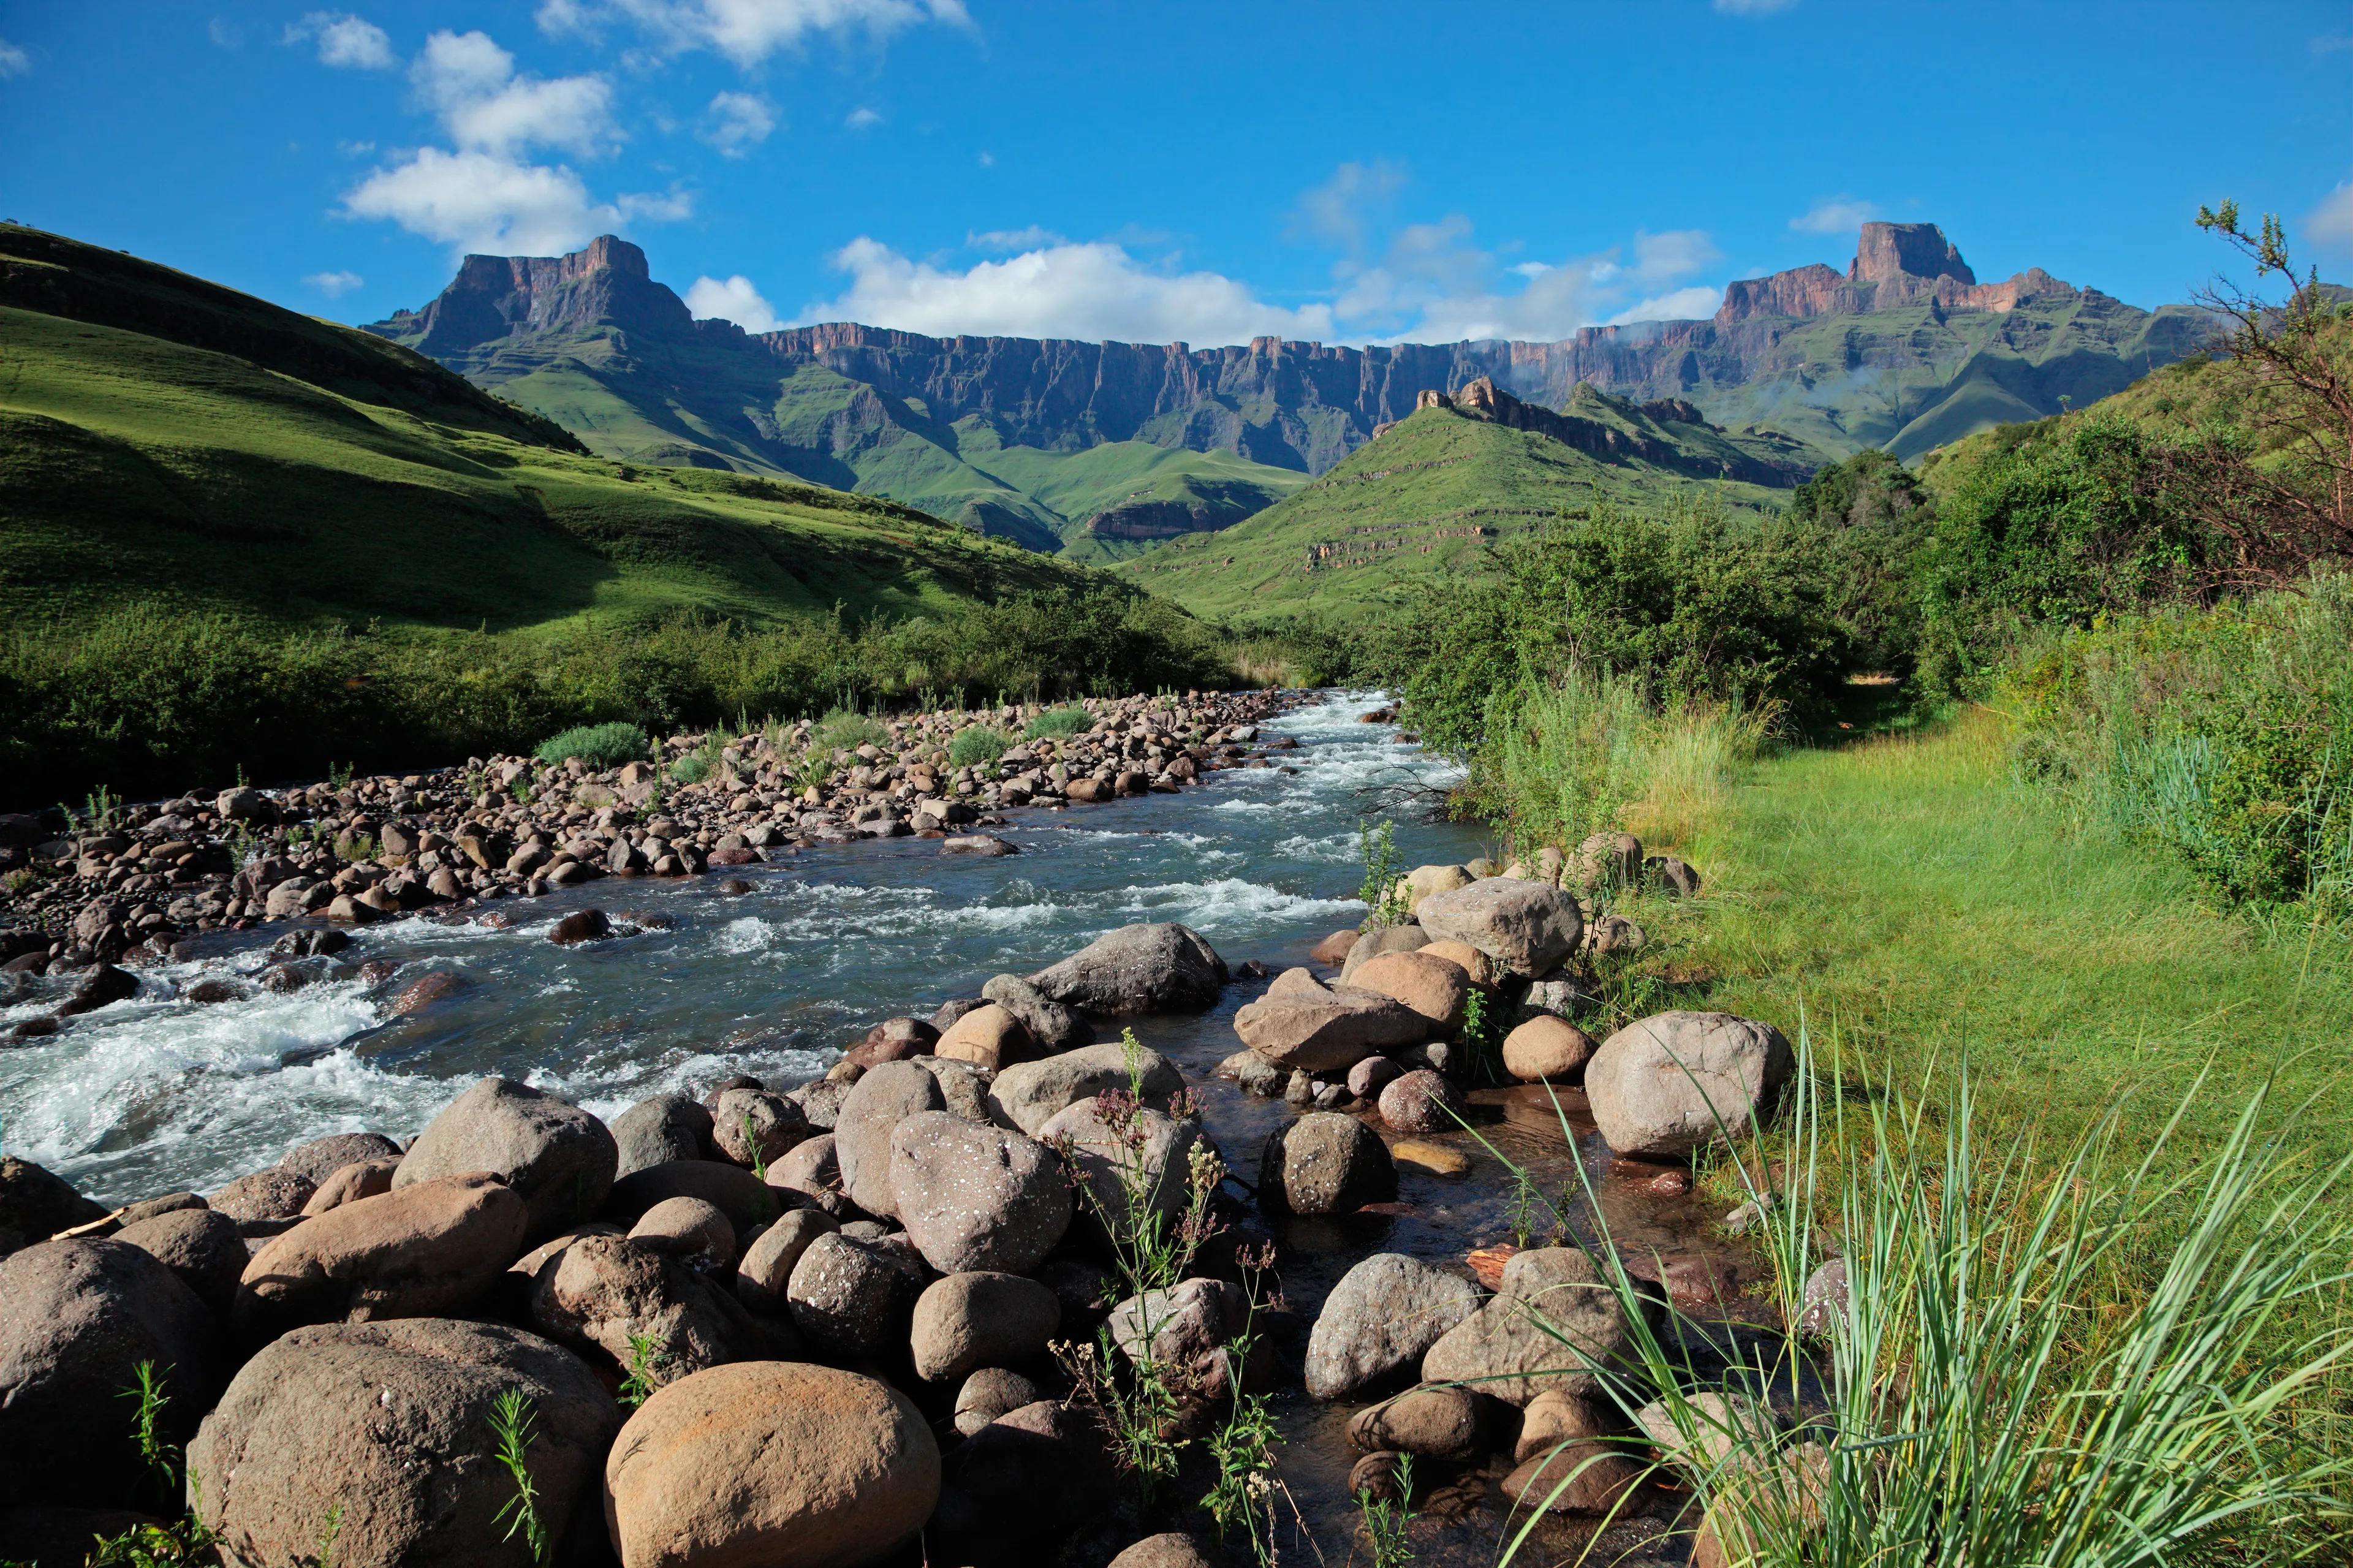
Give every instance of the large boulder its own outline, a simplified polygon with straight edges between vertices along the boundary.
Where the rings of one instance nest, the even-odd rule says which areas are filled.
[[[0,1157],[0,1256],[50,1237],[58,1232],[103,1219],[109,1212],[104,1206],[82,1195],[69,1184],[39,1165],[14,1156]]]
[[[576,1508],[593,1507],[598,1462],[622,1422],[614,1399],[579,1358],[535,1335],[505,1325],[434,1319],[301,1327],[261,1350],[237,1374],[187,1449],[190,1495],[204,1523],[222,1536],[226,1559],[248,1564],[317,1562],[322,1535],[333,1521],[333,1561],[354,1565],[463,1563],[489,1568],[533,1568],[529,1542],[501,1517],[517,1492],[513,1477],[495,1459],[494,1410],[502,1394],[520,1394],[530,1405],[533,1430],[524,1458],[549,1537],[561,1540]]]
[[[614,1184],[619,1152],[610,1131],[591,1113],[540,1090],[501,1078],[479,1079],[429,1123],[407,1152],[394,1177],[394,1190],[470,1172],[494,1173],[522,1199],[528,1207],[527,1246],[549,1238],[568,1226],[594,1217]]]
[[[381,1195],[389,1192],[399,1161],[395,1158],[362,1162],[344,1165],[331,1174],[312,1194],[301,1209],[301,1217],[310,1218],[363,1198]]]
[[[902,1120],[892,1133],[889,1156],[893,1211],[927,1264],[944,1275],[988,1269],[1023,1274],[1037,1266],[1068,1229],[1072,1212],[1071,1194],[1064,1169],[1051,1151],[1031,1138],[995,1126],[977,1126],[944,1112],[926,1111]]]
[[[1461,1023],[1472,980],[1467,968],[1425,949],[1378,955],[1359,968],[1349,982],[1354,987],[1392,998],[1422,1017],[1433,1037],[1451,1035]]]
[[[1425,1068],[1404,1073],[1380,1089],[1377,1104],[1384,1124],[1392,1131],[1411,1133],[1452,1131],[1467,1125],[1468,1106],[1451,1082],[1437,1071]]]
[[[1305,1364],[1305,1387],[1312,1397],[1323,1400],[1343,1399],[1417,1367],[1432,1344],[1479,1310],[1480,1291],[1470,1280],[1425,1260],[1385,1252],[1367,1258],[1349,1269],[1329,1294],[1310,1334]]]
[[[944,1033],[934,1048],[938,1058],[967,1062],[990,1072],[1039,1055],[1034,1039],[1023,1023],[1006,1007],[991,1002],[965,1015]]]
[[[713,1117],[706,1107],[689,1095],[664,1092],[641,1100],[615,1119],[610,1127],[617,1147],[617,1178],[624,1178],[639,1170],[674,1161],[712,1159]]]
[[[1199,1011],[1215,1005],[1229,976],[1225,963],[1203,937],[1179,923],[1134,924],[1111,931],[1071,956],[1027,978],[1050,1000],[1103,1016],[1175,1011]]]
[[[1039,1140],[1060,1153],[1090,1194],[1087,1210],[1124,1241],[1148,1213],[1174,1219],[1187,1205],[1193,1150],[1202,1142],[1198,1121],[1174,1118],[1148,1107],[1111,1107],[1095,1098],[1066,1107],[1046,1123]]]
[[[939,1079],[916,1061],[888,1062],[865,1071],[843,1100],[834,1131],[834,1148],[845,1194],[860,1207],[871,1214],[895,1217],[896,1210],[892,1192],[891,1138],[899,1122],[911,1115],[946,1109]]]
[[[294,1173],[317,1188],[324,1185],[330,1178],[348,1166],[366,1163],[400,1160],[402,1151],[397,1143],[382,1134],[362,1131],[329,1135],[301,1144],[281,1158],[277,1168]]]
[[[1547,1247],[1516,1253],[1504,1264],[1499,1293],[1436,1342],[1423,1358],[1422,1375],[1426,1381],[1464,1383],[1523,1407],[1547,1389],[1582,1396],[1607,1393],[1608,1374],[1628,1375],[1639,1367],[1632,1329],[1614,1289],[1581,1248]],[[1656,1304],[1644,1300],[1645,1317],[1654,1319]]]
[[[787,1280],[786,1305],[792,1323],[820,1349],[844,1358],[871,1357],[906,1337],[912,1305],[922,1287],[921,1266],[884,1242],[830,1233],[816,1237],[803,1250]]]
[[[159,1214],[123,1226],[111,1239],[140,1247],[160,1261],[219,1314],[228,1313],[250,1254],[235,1221],[202,1206]]]
[[[121,1505],[145,1493],[143,1466],[133,1440],[134,1413],[121,1391],[137,1384],[137,1363],[152,1361],[164,1380],[164,1436],[183,1442],[218,1387],[218,1331],[213,1311],[164,1264],[137,1246],[112,1239],[77,1238],[36,1244],[0,1260],[0,1506],[47,1504]]]
[[[1050,997],[1029,981],[1009,973],[996,975],[983,986],[982,998],[999,1006],[1018,1020],[1039,1048],[1048,1053],[1058,1053],[1090,1042],[1092,1031],[1075,1011]]]
[[[274,1167],[236,1178],[206,1197],[207,1207],[244,1226],[261,1227],[300,1217],[315,1191],[315,1184],[297,1172]],[[258,1228],[254,1233],[267,1235],[270,1231]]]
[[[604,1216],[628,1227],[659,1204],[678,1197],[694,1197],[715,1205],[739,1231],[767,1221],[789,1203],[751,1171],[724,1161],[694,1159],[668,1162],[636,1171],[615,1184],[605,1205]]]
[[[1261,1205],[1303,1215],[1349,1213],[1367,1203],[1393,1201],[1398,1194],[1394,1163],[1379,1137],[1356,1119],[1338,1112],[1313,1112],[1277,1129],[1268,1138],[1261,1155],[1258,1184]]]
[[[1239,1008],[1233,1024],[1237,1034],[1253,1051],[1279,1067],[1313,1073],[1344,1070],[1364,1058],[1393,1047],[1419,1043],[1428,1036],[1430,1021],[1393,997],[1348,986],[1326,987],[1303,967],[1282,973],[1261,997]]]
[[[1180,1373],[1207,1373],[1218,1353],[1246,1331],[1250,1320],[1250,1297],[1242,1286],[1228,1281],[1196,1277],[1169,1289],[1145,1292],[1118,1303],[1105,1323],[1113,1344],[1130,1363],[1148,1361]]]
[[[883,1555],[923,1526],[939,1500],[940,1453],[927,1424],[906,1397],[872,1378],[821,1366],[770,1361],[713,1368],[659,1389],[631,1416],[613,1445],[606,1468],[606,1519],[623,1568],[842,1568]]]
[[[250,1260],[241,1278],[233,1316],[242,1336],[258,1343],[301,1324],[454,1315],[470,1305],[524,1248],[528,1215],[523,1200],[491,1174],[479,1172],[431,1181],[340,1206],[299,1225],[267,1243]]]
[[[1027,1360],[1042,1352],[1060,1323],[1060,1307],[1053,1290],[1032,1279],[1006,1272],[975,1271],[949,1275],[926,1288],[915,1304],[910,1334],[915,1372],[928,1381],[959,1380],[985,1366]]]
[[[1471,886],[1477,879],[1464,866],[1451,864],[1417,867],[1400,879],[1397,890],[1402,894],[1408,913],[1412,913],[1430,896]]]
[[[1594,1120],[1611,1149],[1634,1158],[1677,1158],[1727,1139],[1744,1138],[1768,1118],[1795,1063],[1789,1046],[1773,1026],[1725,1014],[1677,1010],[1636,1021],[1610,1035],[1585,1067],[1585,1087]]]
[[[1108,1091],[1128,1089],[1133,1078],[1141,1081],[1143,1102],[1163,1110],[1186,1084],[1179,1070],[1159,1053],[1144,1047],[1131,1059],[1124,1046],[1108,1044],[1076,1048],[1039,1061],[1019,1064],[998,1073],[987,1090],[987,1107],[997,1123],[1036,1138],[1053,1116],[1070,1105]]]
[[[1524,1082],[1581,1083],[1597,1046],[1590,1036],[1562,1017],[1541,1011],[1512,1029],[1503,1042],[1503,1060],[1506,1072]]]
[[[925,1543],[939,1563],[1017,1565],[1052,1560],[1053,1549],[1074,1525],[1108,1511],[1118,1497],[1118,1472],[1108,1447],[1104,1426],[1092,1411],[1075,1404],[1038,1400],[1007,1412],[984,1426],[945,1458],[940,1504],[925,1530]]]
[[[1543,883],[1492,877],[1453,891],[1434,894],[1422,901],[1417,912],[1421,925],[1433,940],[1459,941],[1490,956],[1505,973],[1532,978],[1545,974],[1576,952],[1584,925],[1575,896]]]
[[[586,1235],[540,1267],[530,1296],[533,1321],[541,1331],[561,1341],[602,1351],[618,1367],[638,1373],[650,1382],[666,1384],[712,1365],[755,1357],[776,1347],[733,1296],[678,1261],[631,1237]]]
[[[1377,928],[1363,934],[1351,945],[1342,960],[1338,980],[1341,984],[1352,984],[1355,974],[1366,963],[1386,953],[1417,951],[1430,943],[1432,938],[1417,921],[1409,921],[1396,925]]]

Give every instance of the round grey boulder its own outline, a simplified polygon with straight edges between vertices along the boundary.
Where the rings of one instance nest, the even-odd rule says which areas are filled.
[[[382,1134],[363,1131],[330,1135],[301,1144],[282,1157],[277,1168],[291,1173],[310,1182],[314,1188],[324,1185],[330,1177],[347,1166],[370,1162],[400,1160],[402,1151],[397,1143]]]
[[[1110,932],[1061,962],[1028,977],[1029,982],[1053,1001],[1102,1016],[1205,1009],[1216,1005],[1229,975],[1224,962],[1199,934],[1179,923],[1131,924]]]
[[[976,1125],[945,1112],[929,1111],[904,1118],[892,1131],[890,1152],[892,1209],[926,1263],[943,1275],[982,1270],[1025,1273],[1038,1265],[1069,1228],[1073,1201],[1064,1168],[1052,1152],[1031,1138],[998,1127]]]
[[[1772,1026],[1725,1014],[1678,1010],[1662,1013],[1623,1026],[1603,1042],[1585,1068],[1585,1087],[1594,1120],[1612,1151],[1632,1158],[1670,1159],[1750,1134],[1769,1116],[1795,1063],[1789,1046]]]
[[[1606,1394],[1609,1376],[1629,1374],[1640,1367],[1631,1326],[1612,1287],[1581,1249],[1547,1247],[1516,1253],[1505,1263],[1499,1293],[1432,1345],[1421,1363],[1424,1381],[1466,1384],[1522,1407],[1548,1389],[1582,1396]],[[1658,1306],[1645,1299],[1641,1310],[1655,1330]]]
[[[250,1255],[234,1220],[202,1207],[166,1212],[125,1226],[111,1239],[142,1248],[161,1262],[217,1313],[228,1312]]]
[[[1393,1201],[1398,1194],[1394,1163],[1380,1138],[1354,1117],[1330,1110],[1306,1114],[1270,1133],[1261,1159],[1258,1187],[1261,1204],[1302,1215],[1348,1213],[1368,1203]]]
[[[712,1159],[712,1113],[699,1101],[685,1094],[663,1093],[643,1100],[614,1120],[610,1128],[617,1145],[617,1179],[646,1168],[672,1161]]]
[[[594,1217],[614,1184],[619,1153],[610,1131],[591,1113],[540,1090],[501,1078],[478,1080],[430,1122],[405,1155],[393,1181],[394,1191],[420,1183],[471,1172],[493,1172],[523,1199],[528,1210],[527,1246]]]
[[[1018,1275],[988,1270],[950,1275],[928,1286],[916,1302],[910,1332],[914,1365],[919,1376],[933,1382],[957,1379],[994,1363],[1026,1360],[1043,1352],[1061,1321],[1059,1300],[1048,1287]]]
[[[1144,1103],[1164,1110],[1185,1085],[1181,1072],[1161,1054],[1144,1047],[1131,1060],[1121,1044],[1078,1047],[1047,1058],[1007,1068],[997,1074],[987,1095],[990,1116],[997,1123],[1036,1138],[1053,1116],[1065,1108],[1105,1092],[1129,1089],[1133,1076],[1141,1078]]]
[[[834,1149],[844,1191],[853,1203],[869,1213],[895,1218],[897,1213],[892,1188],[891,1136],[901,1121],[921,1112],[945,1110],[946,1104],[938,1078],[913,1060],[886,1062],[865,1071],[843,1100],[834,1130]]]
[[[1386,1253],[1369,1257],[1350,1268],[1330,1293],[1311,1331],[1305,1363],[1305,1387],[1312,1397],[1322,1400],[1344,1399],[1417,1367],[1430,1348],[1479,1309],[1480,1291],[1470,1280],[1429,1262],[1400,1254]],[[1392,1448],[1402,1445],[1385,1442],[1373,1447]]]
[[[1584,925],[1575,896],[1543,883],[1500,877],[1482,879],[1458,889],[1430,895],[1418,906],[1417,917],[1432,940],[1459,941],[1487,955],[1506,973],[1530,978],[1546,973],[1576,952]]]

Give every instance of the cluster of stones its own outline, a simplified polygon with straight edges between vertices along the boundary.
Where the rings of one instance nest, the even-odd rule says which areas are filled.
[[[567,1561],[611,1552],[625,1565],[863,1563],[921,1531],[934,1558],[967,1563],[1043,1561],[1118,1493],[1105,1431],[1048,1350],[1103,1329],[1119,1356],[1179,1369],[1203,1408],[1279,1377],[1278,1363],[1232,1353],[1253,1310],[1270,1295],[1259,1227],[1231,1188],[1212,1199],[1229,1226],[1174,1289],[1115,1301],[1113,1236],[1132,1185],[1165,1214],[1185,1203],[1197,1151],[1207,1150],[1182,1074],[1134,1045],[1094,1044],[1097,1022],[1215,1005],[1230,974],[1210,944],[1179,925],[1112,931],[1057,965],[871,1029],[824,1076],[792,1088],[724,1079],[702,1097],[654,1096],[610,1122],[539,1089],[485,1079],[406,1142],[343,1133],[301,1147],[208,1195],[165,1194],[108,1213],[37,1166],[0,1168],[0,1544],[119,1531],[142,1466],[120,1389],[151,1361],[164,1371],[166,1440],[186,1446],[186,1502],[246,1562],[305,1560],[335,1521],[335,1560],[353,1566],[419,1561],[528,1562],[528,1544],[497,1524],[515,1492],[493,1459],[499,1399],[529,1400],[536,1509]],[[1620,1449],[1596,1371],[1622,1363],[1631,1329],[1587,1255],[1567,1247],[1520,1253],[1490,1297],[1469,1271],[1379,1254],[1353,1268],[1307,1335],[1306,1383],[1315,1398],[1368,1398],[1352,1430],[1366,1487],[1404,1454],[1467,1459],[1499,1441],[1526,1460],[1511,1485],[1532,1506],[1604,1508],[1623,1476],[1577,1445]],[[1262,1061],[1354,1071],[1377,1058],[1398,1069],[1379,1091],[1380,1120],[1419,1131],[1442,1131],[1431,1108],[1460,1103],[1443,1048],[1472,984],[1517,994],[1546,1018],[1580,988],[1544,977],[1577,950],[1576,898],[1549,883],[1488,876],[1419,897],[1419,946],[1348,953],[1342,984],[1294,971],[1243,1007],[1236,1027]],[[1309,1110],[1268,1138],[1256,1201],[1269,1214],[1343,1215],[1397,1195],[1396,1155],[1366,1119]],[[1624,1057],[1630,1077],[1655,1079],[1657,1055],[1720,1062],[1712,1098],[1768,1110],[1788,1054],[1770,1029],[1713,1015],[1664,1015],[1605,1041],[1585,1068],[1589,1090]],[[1122,1568],[1198,1561],[1180,1537],[1134,1542]],[[1281,1310],[1255,1313],[1262,1346],[1302,1326]]]
[[[812,756],[809,722],[723,739],[716,771],[697,784],[677,784],[668,770],[711,738],[681,735],[662,743],[662,759],[596,773],[575,760],[555,767],[519,755],[470,760],[464,767],[267,792],[248,787],[128,808],[119,826],[62,837],[58,816],[0,816],[0,864],[12,889],[0,903],[0,968],[79,976],[95,965],[149,962],[195,932],[310,917],[354,925],[416,912],[447,912],[509,896],[531,897],[607,876],[689,876],[781,858],[808,846],[908,836],[940,837],[955,851],[1003,854],[1013,847],[971,827],[1001,825],[1006,808],[1066,806],[1178,788],[1218,768],[1277,765],[1266,753],[1296,746],[1287,736],[1260,742],[1259,724],[1299,699],[1293,693],[1257,691],[1087,701],[1090,727],[1068,737],[1021,740],[988,766],[949,767],[948,750],[959,730],[987,724],[1018,735],[1041,710],[1033,707],[919,715],[886,722],[889,742]],[[123,979],[90,981],[128,995]]]

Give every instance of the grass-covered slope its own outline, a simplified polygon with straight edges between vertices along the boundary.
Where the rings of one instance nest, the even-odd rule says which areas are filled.
[[[1655,421],[1630,405],[1583,387],[1567,412],[1670,447],[1677,466],[1597,456],[1545,436],[1433,407],[1419,410],[1272,508],[1220,532],[1176,539],[1113,568],[1120,574],[1201,615],[1243,618],[1313,611],[1365,619],[1401,602],[1413,577],[1467,567],[1496,540],[1536,527],[1563,510],[1605,501],[1654,512],[1712,499],[1759,510],[1786,502],[1788,490],[1702,477],[1714,462],[1733,452],[1806,465],[1823,456],[1783,437],[1728,434],[1702,426]]]
[[[266,616],[515,628],[581,615],[692,608],[757,621],[846,608],[906,613],[1000,592],[1081,581],[1079,570],[984,541],[905,507],[790,482],[688,468],[647,471],[588,455],[559,426],[488,395],[421,356],[354,330],[316,321],[154,265],[29,229],[0,226],[0,605],[21,628],[135,598]]]

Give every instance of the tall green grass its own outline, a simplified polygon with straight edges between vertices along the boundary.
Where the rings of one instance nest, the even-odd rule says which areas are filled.
[[[1493,699],[1459,808],[1490,819],[1523,856],[1548,844],[1571,849],[1593,833],[1633,827],[1664,843],[1683,843],[1713,820],[1740,767],[1757,757],[1771,732],[1776,710],[1691,699],[1662,706],[1644,681],[1571,663],[1548,681],[1527,678]]]
[[[2264,1088],[2242,1101],[2221,1141],[2181,1146],[2201,1079],[2151,1141],[2112,1114],[2045,1142],[2030,1128],[1982,1125],[1966,1065],[1933,1115],[1920,1099],[1864,1082],[1860,1096],[1832,1086],[1801,1040],[1798,1077],[1785,1097],[1781,1162],[1739,1161],[1742,1185],[1767,1203],[1775,1301],[1787,1323],[1801,1321],[1803,1285],[1834,1244],[1847,1271],[1847,1305],[1821,1313],[1814,1346],[1702,1367],[1687,1348],[1707,1339],[1697,1323],[1651,1328],[1641,1285],[1605,1242],[1605,1276],[1634,1332],[1630,1363],[1598,1365],[1561,1338],[1563,1366],[1589,1365],[1628,1409],[1659,1399],[1725,1560],[1789,1568],[1875,1568],[1895,1562],[1966,1568],[2151,1568],[2170,1563],[2336,1562],[2353,1542],[2353,1252],[2352,1160],[2313,1160],[2305,1130],[2317,1105],[2277,1109]],[[1828,1401],[1797,1433],[1698,1401],[1702,1392],[1725,1392],[1782,1409]],[[1518,1561],[1530,1531],[1523,1528],[1503,1555]]]
[[[2059,797],[2076,816],[2110,825],[2189,865],[2212,897],[2227,904],[2307,903],[2326,921],[2353,916],[2353,577],[2324,574],[2301,593],[2270,595],[2207,610],[2179,609],[2116,617],[2090,629],[2052,634],[2020,665],[1998,701],[2016,708],[2025,725],[2018,751],[2021,773]]]

